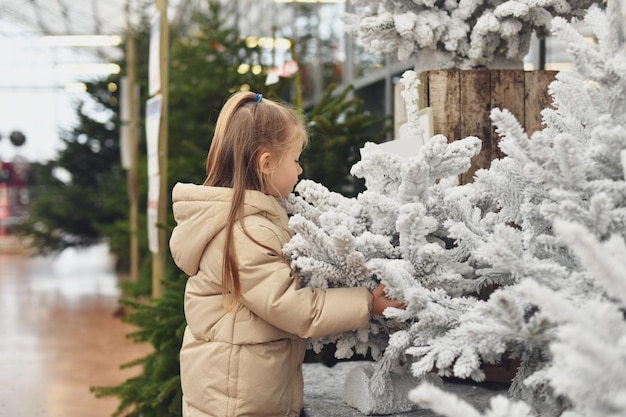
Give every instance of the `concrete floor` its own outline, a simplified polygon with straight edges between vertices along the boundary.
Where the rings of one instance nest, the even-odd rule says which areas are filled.
[[[118,365],[148,354],[149,346],[136,344],[124,336],[135,328],[114,317],[120,294],[118,278],[112,269],[107,247],[103,245],[83,250],[68,250],[55,257],[31,257],[17,253],[0,253],[0,417],[109,417],[119,404],[116,398],[97,399],[89,391],[89,386],[104,385],[116,385],[140,372],[139,368],[120,371]]]

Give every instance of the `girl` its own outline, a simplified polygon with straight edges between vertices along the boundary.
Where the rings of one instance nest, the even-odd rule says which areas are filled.
[[[229,98],[219,115],[206,166],[207,178],[203,185],[177,184],[173,190],[173,209],[177,224],[169,241],[175,263],[190,276],[185,290],[185,311],[187,323],[180,355],[183,413],[185,417],[229,416],[299,416],[303,401],[302,365],[307,339],[367,327],[370,313],[380,315],[387,306],[401,307],[399,302],[385,298],[382,286],[371,292],[365,288],[342,288],[328,289],[300,288],[297,277],[281,254],[281,248],[293,236],[288,227],[288,216],[277,199],[291,194],[302,170],[297,160],[308,139],[304,121],[290,108],[250,92],[240,92]]]

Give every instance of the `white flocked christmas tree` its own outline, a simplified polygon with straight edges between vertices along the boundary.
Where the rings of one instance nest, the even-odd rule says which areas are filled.
[[[358,36],[367,51],[377,55],[396,53],[399,60],[405,62],[414,53],[420,62],[432,61],[433,69],[493,67],[495,61],[502,63],[520,62],[528,52],[532,34],[542,37],[549,33],[551,22],[554,17],[570,18],[583,15],[593,0],[488,0],[352,0],[354,11],[343,16],[347,31]]]
[[[387,153],[370,143],[363,149],[361,161],[352,167],[352,174],[365,179],[367,190],[355,198],[346,198],[310,181],[302,181],[286,203],[296,235],[284,249],[305,286],[338,287],[385,284],[388,295],[404,301],[406,310],[387,309],[384,317],[372,319],[368,330],[343,333],[310,341],[316,351],[329,342],[336,344],[336,357],[345,358],[370,350],[376,361],[370,382],[371,392],[382,400],[393,370],[403,369],[417,377],[435,374],[483,380],[483,365],[517,357],[521,361],[508,398],[494,398],[489,411],[479,410],[426,382],[411,390],[408,398],[445,416],[626,416],[626,186],[625,177],[626,123],[626,44],[621,1],[609,0],[606,11],[591,7],[584,21],[593,31],[598,43],[590,43],[562,18],[553,18],[551,28],[567,45],[575,70],[559,73],[549,89],[555,107],[542,112],[545,128],[529,137],[507,109],[493,109],[491,118],[498,131],[504,158],[492,162],[490,169],[477,171],[473,183],[459,186],[456,178],[470,167],[470,158],[480,150],[480,139],[472,137],[450,142],[440,134],[428,139],[416,155],[402,157]],[[409,123],[417,100],[417,74],[408,70],[402,79]],[[477,295],[485,288],[496,288],[486,300]]]

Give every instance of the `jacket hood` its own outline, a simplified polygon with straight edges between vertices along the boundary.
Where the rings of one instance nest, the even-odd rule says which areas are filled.
[[[173,210],[174,218],[177,224],[172,233],[169,244],[173,259],[180,269],[190,276],[195,275],[199,269],[200,260],[208,244],[224,229],[232,201],[233,189],[191,184],[178,183],[174,187],[172,193]],[[255,191],[250,190],[246,192],[244,203],[244,217],[260,214],[287,228],[287,214],[280,204],[277,198]]]

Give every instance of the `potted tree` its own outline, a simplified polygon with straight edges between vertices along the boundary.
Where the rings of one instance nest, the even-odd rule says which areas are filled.
[[[590,45],[564,18],[553,18],[554,29],[567,43],[576,70],[558,74],[549,91],[555,107],[541,111],[545,128],[530,136],[512,112],[495,108],[489,114],[500,136],[503,157],[477,172],[472,183],[459,186],[457,176],[470,167],[470,158],[478,152],[481,142],[477,136],[450,142],[442,135],[435,135],[413,156],[392,155],[366,145],[361,161],[352,168],[353,175],[365,178],[367,190],[351,200],[329,192],[320,185],[306,181],[298,186],[299,197],[291,202],[292,226],[298,233],[285,249],[306,285],[321,286],[387,285],[388,295],[404,300],[408,309],[388,311],[384,319],[374,319],[368,332],[347,333],[311,342],[314,348],[333,341],[340,356],[371,350],[377,360],[374,369],[368,376],[369,394],[382,402],[395,397],[388,392],[394,371],[402,367],[417,377],[435,372],[440,375],[485,380],[484,363],[497,363],[508,356],[521,360],[509,393],[527,402],[523,406],[502,398],[492,404],[491,415],[576,415],[619,415],[624,412],[622,403],[624,359],[618,353],[625,338],[623,276],[621,265],[625,250],[623,218],[625,195],[623,150],[626,146],[625,62],[624,23],[618,3],[610,2],[606,13],[598,8],[589,11],[585,18],[599,41]],[[425,385],[411,394],[411,400],[450,416],[468,415],[469,406],[452,400],[438,389]],[[413,106],[417,100],[417,72],[404,73],[405,100]],[[494,283],[500,288],[485,299],[469,296]],[[380,404],[388,413],[390,404]]]
[[[379,55],[396,53],[398,59],[405,62],[411,58],[415,58],[415,71],[419,74],[420,108],[431,107],[433,115],[433,133],[445,135],[450,141],[473,135],[481,138],[483,145],[480,153],[473,158],[472,167],[460,176],[462,182],[470,182],[476,169],[489,167],[490,161],[501,156],[498,147],[498,136],[493,129],[489,116],[491,108],[507,108],[515,115],[527,132],[531,133],[541,128],[540,111],[551,103],[546,89],[557,72],[541,70],[524,71],[523,59],[529,52],[532,34],[542,38],[549,34],[553,17],[573,18],[582,17],[594,0],[559,1],[553,0],[538,2],[525,0],[493,1],[474,0],[444,1],[378,0],[364,1],[354,0],[355,12],[343,16],[347,31],[358,37],[367,51]]]

